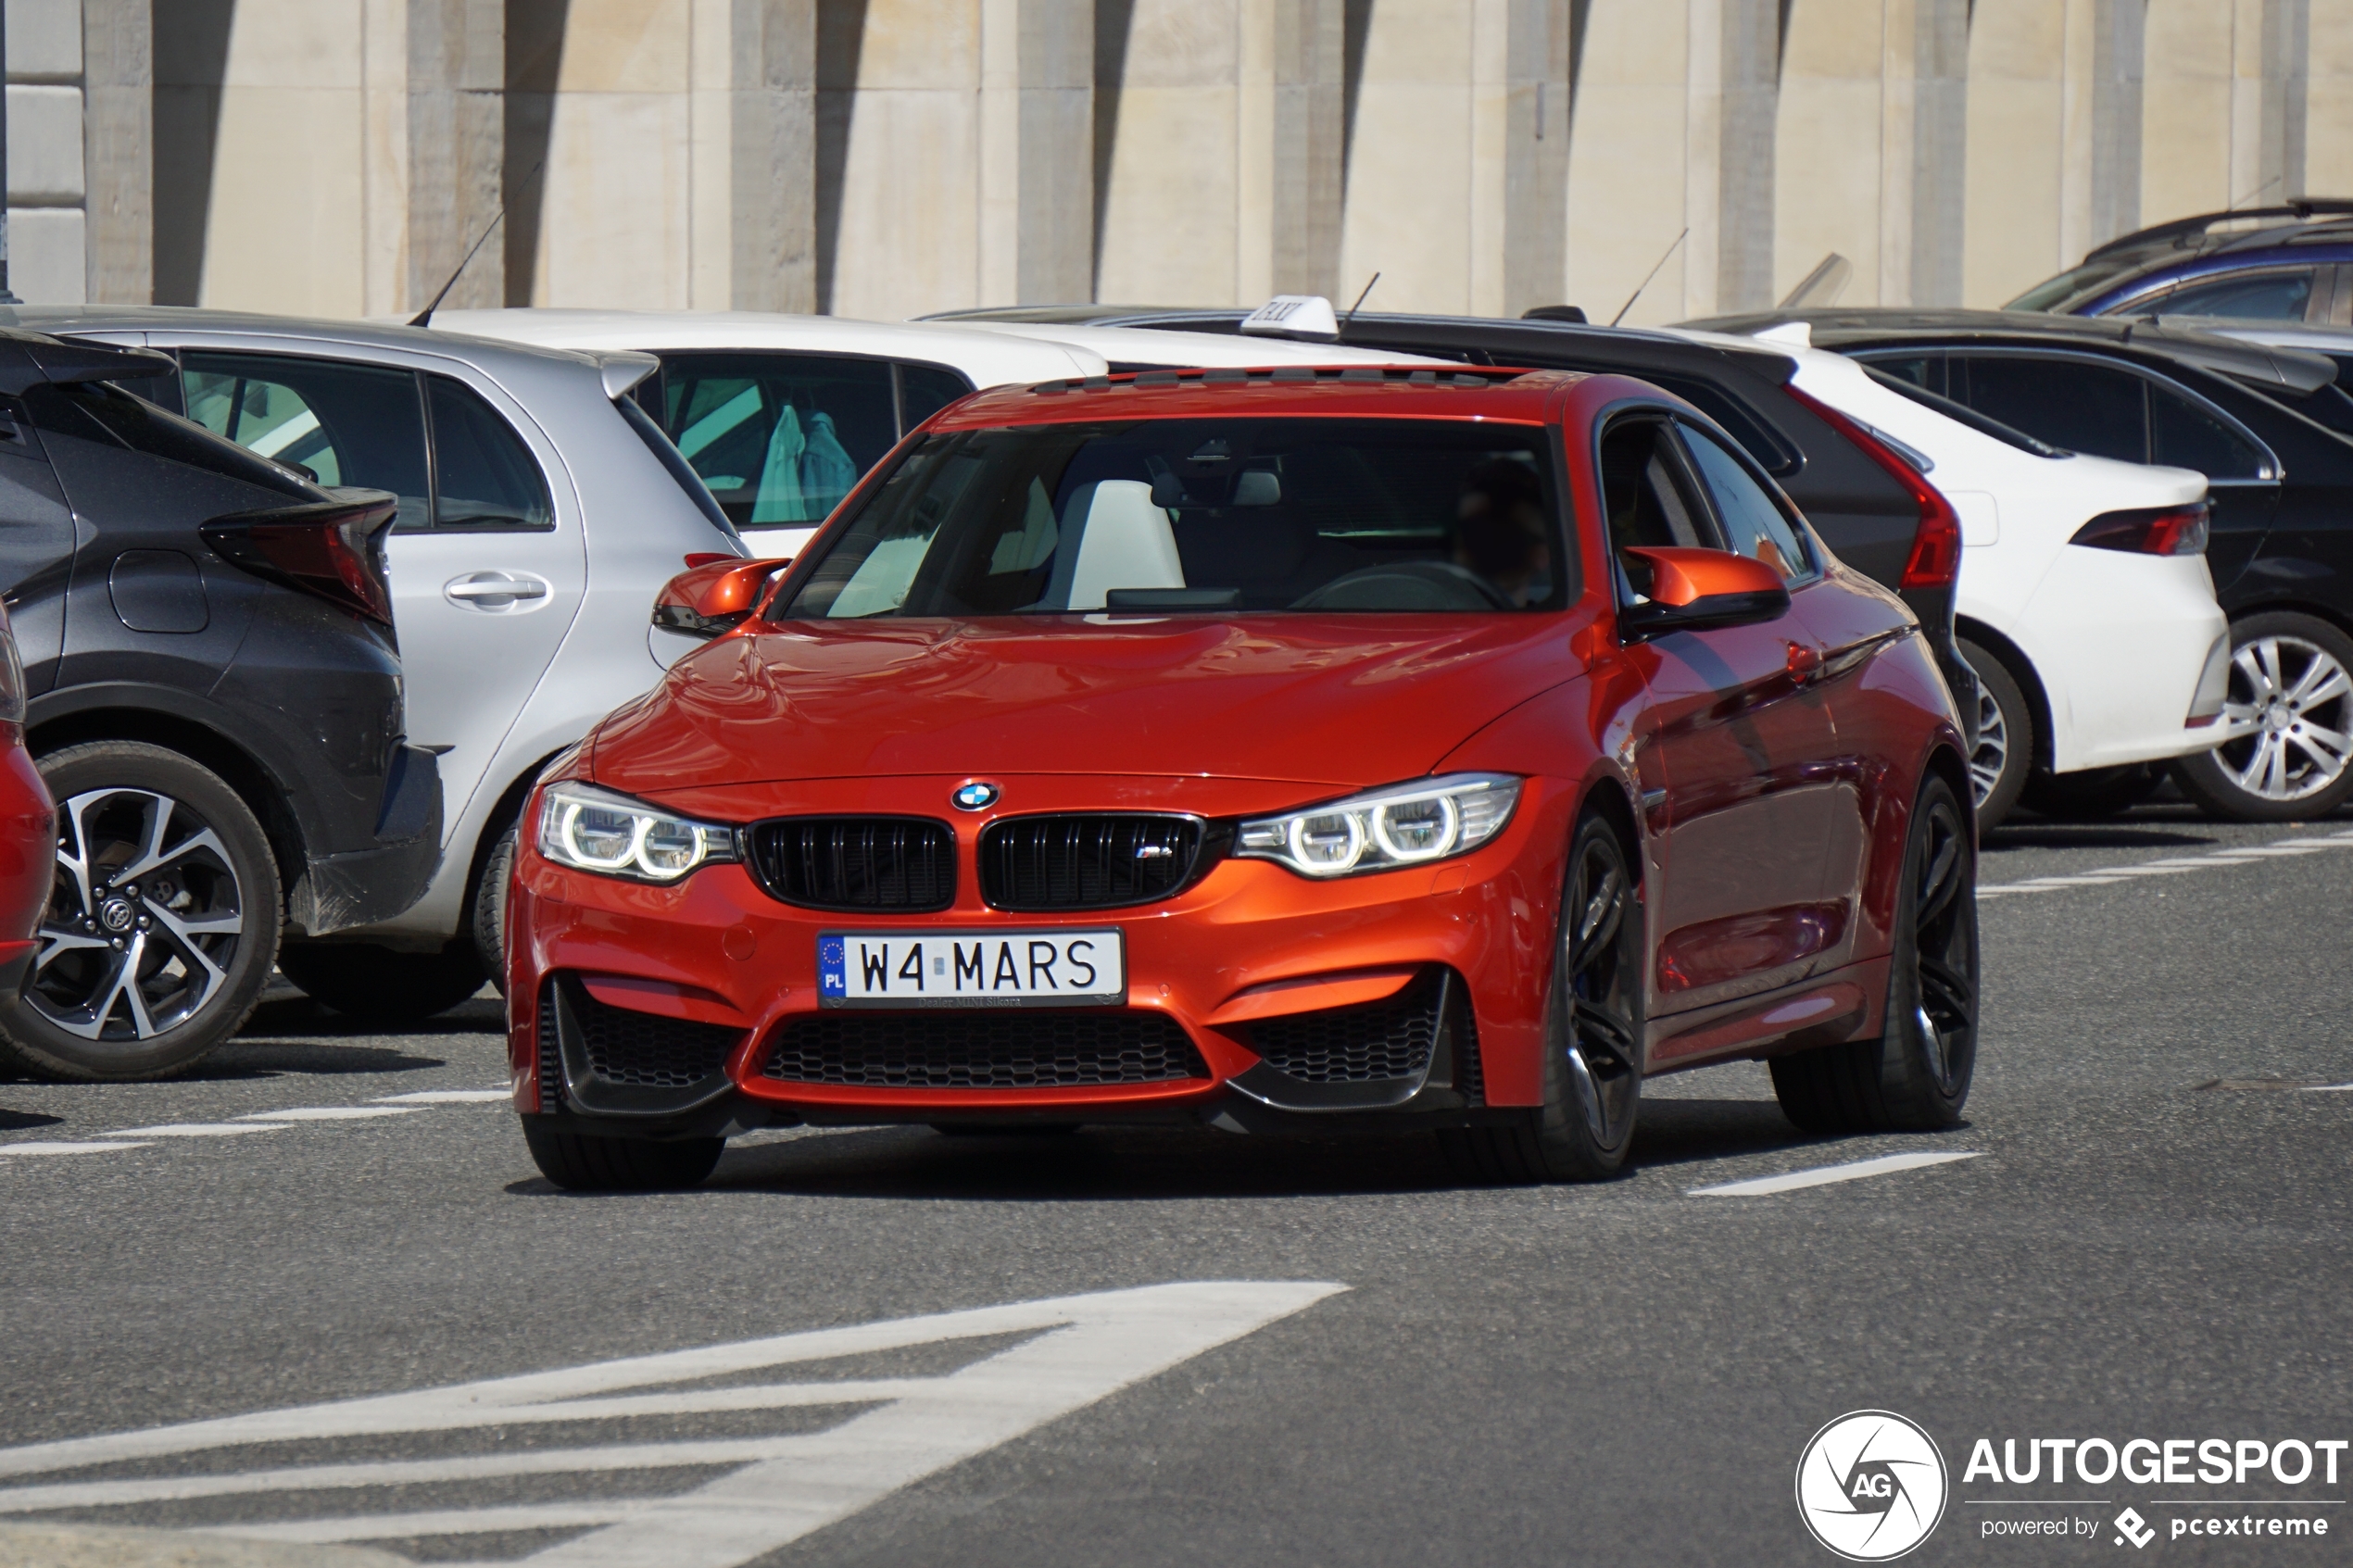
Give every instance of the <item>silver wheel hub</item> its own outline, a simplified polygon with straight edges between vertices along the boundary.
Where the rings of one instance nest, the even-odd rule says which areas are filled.
[[[191,1022],[221,996],[243,934],[243,892],[224,845],[208,823],[182,803],[152,791],[117,788],[85,792],[60,802],[56,880],[23,1000],[52,1024],[82,1039],[134,1046]]]
[[[1969,760],[1973,803],[1982,806],[1999,783],[2007,763],[2009,751],[2006,722],[1999,705],[1981,684],[1978,700],[1979,716],[1977,746]]]
[[[2214,749],[2214,759],[2236,788],[2265,800],[2285,802],[2318,795],[2337,783],[2353,759],[2353,678],[2332,654],[2307,639],[2283,633],[2255,638],[2233,651],[2223,721],[2228,738]]]

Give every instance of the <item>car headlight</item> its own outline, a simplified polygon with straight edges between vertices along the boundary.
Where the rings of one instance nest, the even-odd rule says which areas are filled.
[[[543,857],[559,864],[600,874],[659,884],[673,883],[704,864],[737,859],[733,829],[679,816],[645,802],[584,784],[569,781],[548,786],[544,793],[536,845]]]
[[[1513,776],[1474,773],[1449,775],[1381,789],[1277,816],[1240,822],[1234,853],[1241,857],[1273,859],[1303,875],[1320,879],[1408,867],[1466,853],[1492,838],[1507,823],[1516,806],[1522,781]]]

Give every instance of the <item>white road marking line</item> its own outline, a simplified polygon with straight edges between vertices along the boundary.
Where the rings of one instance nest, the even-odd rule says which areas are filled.
[[[239,1121],[271,1122],[326,1122],[379,1118],[414,1113],[418,1107],[310,1107],[254,1113],[240,1117]]]
[[[174,1123],[120,1130],[94,1135],[103,1138],[148,1137],[195,1137],[233,1135],[286,1129],[282,1125],[247,1123]]]
[[[2322,1085],[2303,1085],[2303,1092],[2353,1092],[2353,1083]]]
[[[2249,864],[2266,859],[2298,857],[2331,848],[2353,848],[2353,829],[2325,836],[2278,840],[2268,844],[2233,847],[2198,857],[2171,857],[2124,866],[2098,868],[2076,873],[2062,873],[1982,885],[1977,893],[1981,899],[2112,884],[2136,876],[2173,874],[2224,866]]]
[[[744,1449],[708,1442],[633,1445],[562,1451],[30,1486],[0,1490],[0,1513],[69,1506],[59,1495],[96,1499],[88,1488],[180,1486],[179,1496],[296,1491],[528,1472],[485,1468],[501,1461],[548,1472],[750,1461],[725,1475],[676,1496],[208,1525],[206,1534],[307,1541],[348,1540],[600,1524],[532,1556],[540,1568],[735,1568],[864,1508],[893,1491],[1345,1290],[1330,1282],[1177,1283],[801,1333],[432,1389],[0,1449],[0,1475],[22,1475],[260,1443],[421,1433],[616,1412],[719,1408],[710,1401],[733,1399],[754,1410],[887,1399],[830,1429],[747,1440]],[[1016,1334],[1029,1338],[941,1376],[711,1388],[675,1386],[762,1369],[928,1344]]]
[[[373,1103],[424,1105],[511,1101],[514,1092],[510,1086],[493,1089],[458,1089],[418,1091],[377,1098]]]
[[[0,1156],[35,1155],[41,1156],[82,1154],[107,1150],[149,1147],[144,1142],[106,1141],[75,1142],[34,1140],[9,1144],[0,1144]]]
[[[1759,1196],[1853,1180],[1980,1157],[1979,1151],[1945,1151],[1891,1155],[1779,1175],[1689,1189],[1689,1196],[1748,1197]]]

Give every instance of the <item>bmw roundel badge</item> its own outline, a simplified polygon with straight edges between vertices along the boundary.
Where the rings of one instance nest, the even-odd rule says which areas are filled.
[[[997,785],[989,783],[976,781],[963,784],[953,792],[951,798],[953,805],[960,809],[974,811],[984,809],[997,801],[1000,793]]]

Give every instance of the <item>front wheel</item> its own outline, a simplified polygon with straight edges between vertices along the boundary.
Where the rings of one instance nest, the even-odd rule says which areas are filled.
[[[38,766],[58,807],[56,881],[31,967],[19,994],[0,1000],[0,1055],[40,1077],[85,1082],[158,1079],[182,1073],[233,1035],[258,999],[275,961],[281,921],[280,884],[271,847],[254,812],[220,777],[186,756],[142,742],[103,741],[68,746],[41,759]]]
[[[1939,1130],[1957,1124],[1970,1087],[1977,1039],[1979,955],[1975,903],[1976,849],[1957,797],[1946,781],[1932,775],[1921,785],[1907,834],[1882,1035],[1876,1039],[1843,1043],[1771,1059],[1769,1065],[1777,1098],[1790,1121],[1813,1134]]]
[[[1475,1179],[1516,1184],[1604,1180],[1620,1173],[1633,1138],[1643,1068],[1644,923],[1629,851],[1607,819],[1595,813],[1583,820],[1572,843],[1556,940],[1542,1071],[1543,1102],[1517,1124],[1447,1131],[1440,1135],[1453,1164]]]
[[[535,1164],[548,1181],[568,1190],[626,1192],[673,1190],[697,1186],[711,1174],[724,1149],[724,1138],[714,1137],[658,1141],[562,1133],[541,1125],[537,1117],[522,1119],[526,1144]]]
[[[2234,821],[2257,822],[2309,821],[2324,817],[2353,795],[2353,640],[2330,622],[2297,613],[2277,612],[2251,616],[2232,627],[2233,651],[2223,721],[2234,735],[2212,750],[2177,761],[2174,774],[2183,791],[2213,815]]]
[[[1978,677],[1978,737],[1970,760],[1971,785],[1980,828],[1989,829],[2000,823],[2014,809],[2032,770],[2036,743],[2034,714],[2020,684],[1998,657],[1974,643],[1962,639],[1957,646]]]

